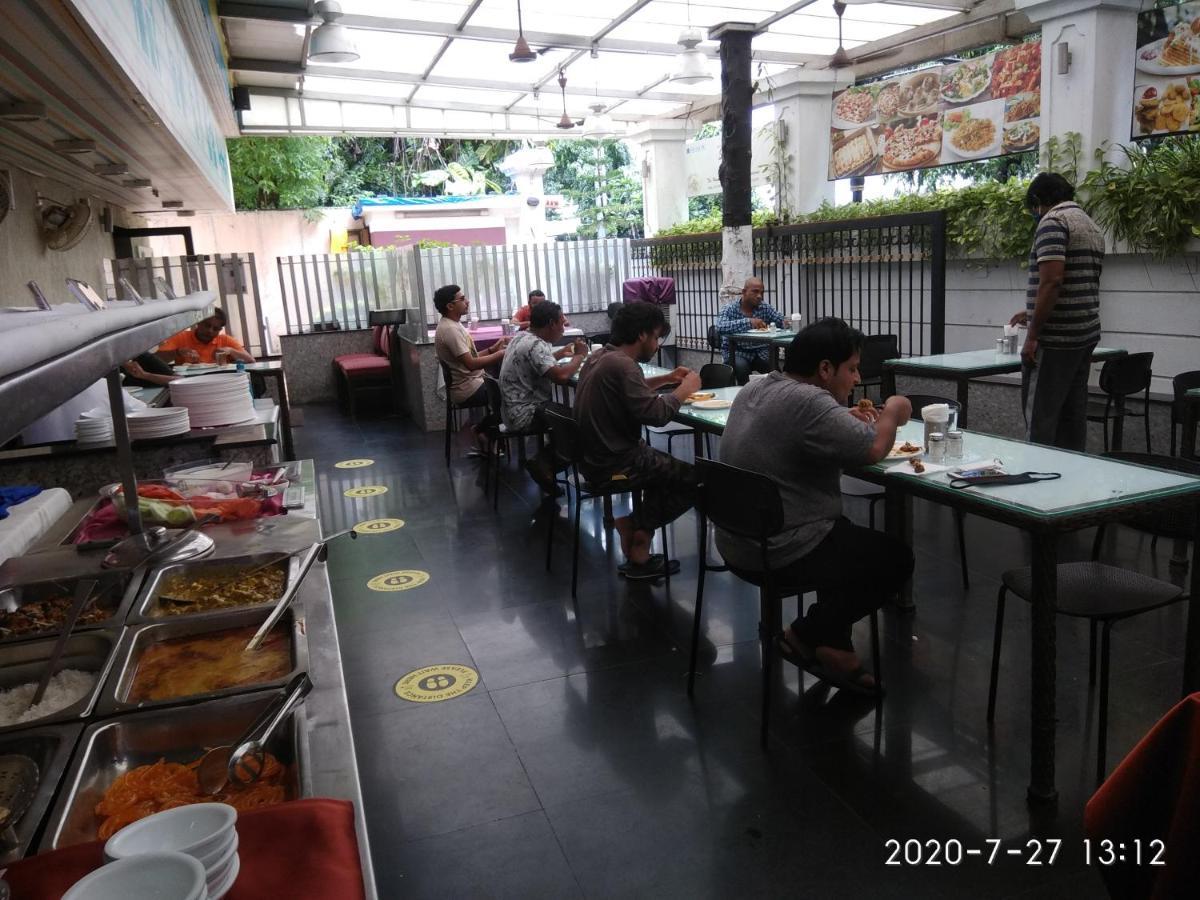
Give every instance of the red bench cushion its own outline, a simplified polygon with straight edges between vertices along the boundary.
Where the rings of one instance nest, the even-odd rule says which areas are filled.
[[[359,377],[371,375],[390,376],[390,365],[387,358],[373,354],[350,354],[337,357],[333,360],[334,365],[343,371],[347,377]]]

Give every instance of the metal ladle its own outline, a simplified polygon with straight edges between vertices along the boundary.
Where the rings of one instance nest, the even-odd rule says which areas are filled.
[[[197,780],[202,793],[216,795],[230,782],[244,786],[256,782],[261,775],[265,762],[266,744],[289,713],[312,690],[312,683],[307,673],[300,673],[293,678],[286,687],[282,696],[271,703],[238,740],[237,744],[218,746],[205,753],[196,769]]]

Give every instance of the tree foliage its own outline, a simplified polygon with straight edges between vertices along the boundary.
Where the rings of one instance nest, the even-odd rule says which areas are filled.
[[[254,210],[298,208],[325,205],[328,188],[340,163],[334,151],[332,139],[323,137],[244,137],[227,141],[236,208]]]
[[[577,206],[580,223],[576,236],[590,240],[603,234],[609,237],[641,237],[643,227],[643,192],[640,177],[635,173],[628,150],[620,141],[612,139],[551,140],[549,147],[554,156],[554,166],[545,173],[544,184],[546,193],[560,193]]]

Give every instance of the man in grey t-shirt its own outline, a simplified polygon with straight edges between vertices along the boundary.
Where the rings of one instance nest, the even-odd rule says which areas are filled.
[[[544,300],[533,306],[530,316],[530,330],[515,336],[506,350],[499,378],[502,401],[502,422],[511,431],[525,430],[540,425],[540,409],[551,401],[553,384],[566,384],[579,368],[587,354],[587,344],[581,339],[555,352],[553,345],[563,337],[566,320],[558,304]],[[560,492],[554,481],[555,467],[548,452],[544,452],[526,464],[526,469],[546,494],[554,495]],[[561,366],[557,361],[568,357],[569,361]]]
[[[912,550],[882,533],[852,524],[842,516],[840,481],[843,467],[877,463],[892,449],[897,428],[908,420],[912,409],[906,397],[889,397],[882,410],[845,407],[853,386],[860,381],[858,370],[863,336],[840,319],[823,319],[800,332],[788,347],[784,372],[773,372],[741,389],[732,407],[721,442],[720,462],[766,475],[778,485],[784,509],[784,529],[769,542],[769,563],[777,585],[803,585],[817,591],[817,602],[777,638],[781,655],[831,683],[859,693],[876,693],[875,678],[861,666],[851,640],[852,624],[876,609],[910,577],[913,566]],[[717,530],[717,548],[733,570],[753,574],[763,570],[760,544]]]

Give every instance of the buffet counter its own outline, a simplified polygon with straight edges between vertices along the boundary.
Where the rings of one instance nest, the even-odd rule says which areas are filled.
[[[351,801],[365,896],[376,897],[354,745],[329,582],[324,563],[318,558],[302,581],[289,615],[272,635],[292,648],[291,669],[275,678],[151,702],[133,701],[128,694],[141,651],[160,639],[196,639],[235,627],[256,628],[274,603],[268,600],[235,608],[164,611],[165,576],[182,569],[222,573],[253,570],[260,559],[275,560],[288,584],[299,574],[295,557],[321,539],[312,462],[300,461],[292,479],[305,487],[305,505],[286,514],[207,526],[202,530],[214,543],[207,556],[124,573],[99,567],[106,549],[82,550],[65,544],[91,507],[79,502],[25,555],[0,566],[0,592],[8,609],[35,596],[36,572],[54,571],[54,586],[69,593],[77,579],[98,575],[113,581],[100,617],[76,626],[67,649],[69,665],[97,673],[95,687],[75,705],[29,723],[0,728],[0,752],[25,754],[38,761],[41,775],[37,799],[17,826],[18,843],[0,861],[7,864],[36,849],[39,854],[97,838],[97,804],[121,773],[165,758],[181,763],[217,744],[229,743],[279,692],[280,684],[305,669],[314,686],[269,747],[285,768],[279,784],[289,799],[325,797]],[[0,639],[0,682],[6,687],[28,680],[53,642],[51,633]],[[305,854],[319,853],[321,848],[305,847]]]

